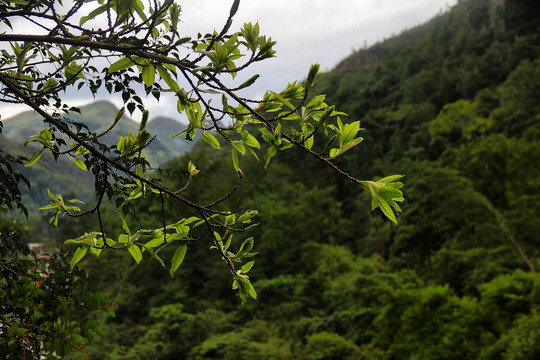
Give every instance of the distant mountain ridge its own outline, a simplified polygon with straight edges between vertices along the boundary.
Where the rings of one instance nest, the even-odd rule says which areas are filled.
[[[33,187],[29,190],[23,190],[24,202],[31,213],[49,202],[47,188],[56,194],[61,193],[68,198],[76,193],[80,200],[89,201],[93,191],[93,176],[76,167],[73,161],[67,158],[60,157],[56,162],[49,153],[44,153],[41,159],[31,166],[17,169],[29,179]],[[182,123],[166,117],[159,117],[147,122],[147,129],[155,138],[146,149],[146,153],[152,166],[156,167],[189,151],[194,143],[181,137],[173,140],[172,135],[180,132],[186,127]],[[2,120],[3,130],[0,136],[0,149],[11,154],[31,157],[36,148],[31,145],[26,148],[22,145],[28,138],[36,134],[46,126],[39,115],[31,110]],[[113,122],[118,111],[115,105],[107,101],[97,101],[80,108],[81,114],[71,111],[67,117],[71,120],[85,123],[91,131],[99,134],[107,130]],[[114,145],[120,136],[126,136],[129,132],[136,134],[139,128],[139,123],[124,115],[113,129],[99,140],[109,145]]]
[[[148,122],[147,129],[155,138],[147,149],[147,154],[152,165],[156,166],[185,153],[192,147],[193,143],[182,139],[172,139],[172,135],[180,132],[186,127],[181,123],[168,117],[158,117]],[[108,129],[112,124],[118,110],[115,105],[107,101],[96,101],[96,102],[80,107],[81,113],[71,112],[66,117],[74,121],[85,123],[90,130],[98,134]],[[36,113],[29,111],[17,115],[2,121],[4,125],[2,136],[13,142],[21,142],[25,141],[43,127],[41,117]],[[106,144],[113,144],[118,140],[119,136],[126,135],[130,132],[134,134],[138,131],[139,125],[136,121],[124,115],[115,127],[102,138]]]

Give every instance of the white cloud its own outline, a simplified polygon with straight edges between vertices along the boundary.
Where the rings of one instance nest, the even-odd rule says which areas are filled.
[[[456,3],[456,0],[409,0],[405,1],[375,0],[242,0],[231,30],[238,30],[244,22],[259,22],[262,33],[277,41],[277,57],[256,65],[252,70],[262,75],[250,92],[259,97],[265,89],[280,90],[289,82],[304,79],[311,63],[320,63],[322,70],[330,70],[342,59],[348,56],[353,50],[363,47],[365,42],[370,45],[427,21],[441,10],[445,10]],[[197,32],[206,33],[221,29],[227,18],[232,1],[216,0],[186,0],[180,2],[182,6],[182,25],[183,35],[196,36]],[[151,110],[151,117],[162,115],[169,116],[175,112],[175,101],[164,96],[158,105],[152,98],[148,100]],[[14,114],[12,106],[1,105],[0,113],[5,118]],[[102,99],[111,99],[105,93]],[[91,102],[93,98],[88,98],[86,103]]]

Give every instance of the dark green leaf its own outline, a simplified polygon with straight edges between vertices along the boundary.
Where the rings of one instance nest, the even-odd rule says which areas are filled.
[[[257,74],[251,77],[251,78],[247,80],[238,87],[238,89],[242,89],[251,86],[260,76],[261,75]]]
[[[234,0],[234,2],[230,10],[230,15],[228,16],[233,17],[235,15],[238,9],[240,2],[240,0]]]
[[[91,12],[86,16],[81,17],[79,24],[81,26],[87,21],[93,19],[98,15],[106,11],[106,10],[108,6],[106,5],[102,5]]]

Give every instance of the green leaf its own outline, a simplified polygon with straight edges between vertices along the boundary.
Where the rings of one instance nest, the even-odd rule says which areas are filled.
[[[304,145],[307,147],[305,148],[311,149],[314,143],[314,137],[312,136],[308,138],[304,143]]]
[[[44,150],[40,150],[35,153],[34,154],[28,161],[25,165],[25,167],[26,167],[30,166],[38,161],[42,155],[43,151]]]
[[[143,248],[152,248],[156,247],[160,245],[164,242],[164,236],[162,235],[153,239],[152,239],[145,244],[144,243]]]
[[[130,231],[128,226],[125,220],[121,214],[119,212],[120,219],[121,217],[122,225],[122,226],[124,230],[127,234],[130,234]]]
[[[264,140],[269,143],[272,144],[274,143],[274,137],[267,128],[260,128],[259,130],[261,133],[263,137],[263,141]]]
[[[238,172],[239,168],[239,163],[237,151],[234,147],[232,150],[232,155],[233,165],[236,171]]]
[[[38,208],[41,210],[45,210],[59,207],[55,204],[50,204],[43,207]]]
[[[371,206],[371,210],[375,210],[378,206],[379,208],[379,204],[378,195],[376,194],[372,196]]]
[[[252,155],[256,160],[258,163],[259,161],[259,159],[257,155],[252,149],[248,147],[247,149]]]
[[[272,92],[275,97],[284,104],[292,110],[294,111],[296,108],[291,103],[278,93],[274,92]]]
[[[83,66],[78,64],[74,61],[69,64],[69,66],[65,67],[64,72],[65,76],[68,81],[68,83],[72,83],[78,78],[84,77],[82,72],[83,68]]]
[[[121,107],[123,108],[120,108],[116,114],[114,121],[115,124],[121,119],[125,111],[125,107]]]
[[[340,153],[344,153],[346,151],[359,144],[364,139],[361,137],[359,137],[344,144],[342,149]]]
[[[257,294],[253,286],[249,280],[247,279],[246,279],[248,287],[249,294],[255,299],[257,299]]]
[[[281,127],[281,123],[278,123],[274,130],[274,136],[273,134],[274,140],[277,140],[281,139],[281,133],[282,135]],[[273,142],[276,143],[275,141]]]
[[[353,140],[360,129],[360,123],[359,121],[355,121],[355,122],[347,124],[343,127],[343,129],[341,133],[340,141],[343,146]]]
[[[326,95],[318,95],[311,99],[311,100],[306,107],[306,109],[311,110],[319,108],[324,101],[326,97]]]
[[[236,255],[238,257],[239,257],[247,253],[252,249],[254,244],[254,240],[253,237],[249,237],[251,238],[246,239],[241,246],[240,249]]]
[[[293,144],[287,140],[285,139],[281,139],[281,143],[278,147],[279,150],[284,150],[289,148],[293,146]]]
[[[21,5],[25,6],[29,4],[30,1],[28,0],[10,0],[9,2],[14,4]]]
[[[211,146],[216,149],[220,149],[220,145],[218,141],[211,133],[206,132],[202,134],[202,139]]]
[[[308,93],[314,82],[314,80],[320,68],[320,65],[318,64],[313,64],[312,66],[311,64],[306,82],[306,84],[305,88],[306,94]]]
[[[75,162],[76,165],[81,169],[85,171],[87,170],[87,168],[84,162],[80,159],[76,159]]]
[[[180,245],[176,250],[171,261],[171,265],[170,272],[171,276],[173,276],[175,271],[176,271],[183,261],[187,250],[187,246],[185,245]]]
[[[101,248],[91,247],[90,248],[90,252],[95,255],[98,256],[99,256],[102,251],[102,249]]]
[[[378,197],[378,202],[381,209],[386,216],[393,222],[397,225],[397,220],[395,215],[392,210],[392,209],[389,204],[385,200],[380,197]]]
[[[139,133],[141,133],[146,127],[146,126],[148,119],[149,115],[149,111],[148,110],[144,110],[142,114],[142,117],[141,122],[139,125]]]
[[[337,157],[340,153],[340,149],[336,148],[333,148],[331,149],[329,154],[331,158]]]
[[[240,154],[245,155],[246,149],[246,148],[243,142],[241,141],[232,141],[230,142],[234,149],[236,149]]]
[[[256,74],[241,84],[237,89],[242,89],[251,86],[260,76],[259,74]]]
[[[102,13],[106,10],[108,6],[106,5],[102,5],[91,12],[86,16],[81,17],[79,24],[81,26],[87,21],[93,19],[98,15]]]
[[[260,149],[260,144],[258,141],[252,134],[248,133],[244,142],[245,142],[246,145],[252,147],[259,149]]]
[[[240,293],[240,296],[242,300],[242,304],[245,304],[247,301],[247,296],[245,295],[249,295],[255,299],[257,299],[257,294],[254,288],[249,279],[245,276],[239,275],[236,280],[238,288]],[[234,289],[234,285],[233,283],[233,287]]]
[[[79,247],[75,252],[73,257],[70,262],[71,271],[72,269],[73,271],[74,266],[84,257],[87,252],[88,248],[86,247]]]
[[[248,273],[253,266],[254,265],[254,261],[250,261],[241,267],[241,271],[243,274]]]
[[[216,90],[212,89],[206,89],[198,88],[198,91],[204,93],[213,94],[217,95],[222,94],[222,93]]]
[[[180,91],[180,88],[178,84],[174,81],[169,73],[166,68],[161,65],[157,65],[156,68],[160,76],[165,82],[169,87],[172,90],[176,93]]]
[[[201,170],[197,170],[194,164],[190,161],[189,160],[188,166],[188,170],[191,176],[193,176],[197,174]]]
[[[397,205],[396,201],[402,201],[405,199],[401,198],[399,199],[393,199],[389,201],[388,201],[391,206],[395,209],[396,213],[401,213],[402,211],[398,204]]]
[[[55,80],[51,78],[47,80],[45,84],[41,90],[42,92],[46,92],[53,89],[58,86],[58,82]]]
[[[235,214],[231,214],[226,216],[224,224],[226,225],[230,225],[234,223],[236,219],[236,215]]]
[[[133,200],[138,198],[142,196],[143,194],[143,190],[141,186],[138,187],[132,191],[127,199],[128,200]]]
[[[158,256],[157,255],[153,250],[154,249],[147,249],[149,254],[160,263],[163,268],[167,268],[166,267],[162,259]]]
[[[386,185],[394,188],[397,189],[400,189],[405,185],[401,182],[391,182],[393,183],[389,183]]]
[[[137,263],[139,263],[142,259],[142,254],[141,250],[138,245],[132,244],[127,248],[129,252]]]
[[[225,245],[223,246],[223,250],[226,251],[229,247],[232,241],[232,239],[233,235],[230,235]]]
[[[146,85],[147,86],[149,87],[153,85],[155,81],[155,70],[154,66],[150,65],[149,65],[142,67],[142,78]]]
[[[382,183],[387,184],[394,181],[399,179],[405,176],[402,175],[393,175],[381,179],[376,181]]]
[[[120,136],[120,137],[117,143],[117,149],[121,151],[122,152],[124,152],[126,147],[126,138],[124,136]]]
[[[121,59],[110,65],[108,69],[108,73],[114,73],[112,72],[123,70],[131,67],[136,64],[131,60],[132,59],[127,57]]]
[[[376,192],[374,184],[375,185],[379,186],[378,188],[380,188],[380,187],[378,183],[370,181],[360,181],[360,185],[361,183],[363,187],[370,191],[371,194],[374,198],[377,194],[377,190]]]
[[[277,146],[273,145],[269,147],[268,147],[267,151],[265,155],[265,170],[271,160],[271,158],[277,154],[277,150],[278,150]]]
[[[145,13],[144,12],[144,6],[141,0],[136,0],[132,2],[133,7],[142,20],[145,21],[147,20],[147,17]]]
[[[401,198],[403,195],[402,191],[399,190],[391,186],[387,185],[385,186],[383,186],[379,191],[379,195],[384,196],[386,196],[392,199],[395,198]]]
[[[248,210],[237,219],[238,223],[249,223],[254,216],[258,214],[258,211],[256,210]]]

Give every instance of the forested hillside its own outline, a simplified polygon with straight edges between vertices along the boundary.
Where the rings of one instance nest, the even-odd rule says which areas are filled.
[[[137,267],[129,255],[110,252],[85,260],[96,289],[117,300],[116,317],[104,319],[104,335],[85,349],[89,359],[478,359],[540,359],[540,253],[540,11],[535,1],[463,0],[451,10],[414,29],[351,55],[332,71],[320,76],[316,89],[327,94],[327,101],[362,123],[364,142],[339,161],[342,168],[373,180],[389,173],[405,174],[405,204],[397,226],[385,220],[380,212],[370,212],[370,195],[295,151],[279,155],[266,171],[250,157],[239,159],[247,177],[238,192],[224,202],[224,208],[258,209],[262,220],[252,231],[257,246],[257,266],[248,274],[258,292],[258,300],[242,306],[230,288],[229,273],[211,261],[206,244],[189,244],[190,253],[173,279],[156,260]],[[189,157],[201,172],[186,192],[188,198],[200,204],[224,196],[237,180],[228,150],[216,155],[207,144],[198,142]],[[181,185],[186,181],[187,156],[166,163],[162,181]],[[160,207],[140,204],[128,221],[145,226],[162,221]],[[190,217],[190,211],[170,202],[168,217],[174,218]],[[314,144],[322,150],[326,144]],[[73,229],[63,228],[71,236]]]

